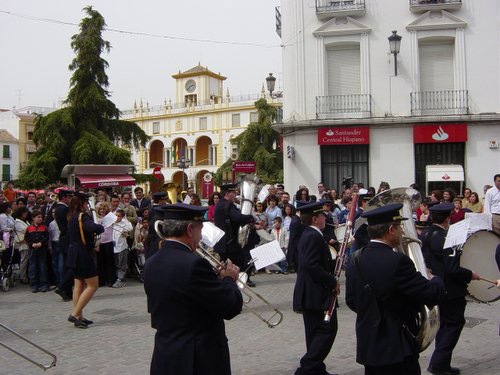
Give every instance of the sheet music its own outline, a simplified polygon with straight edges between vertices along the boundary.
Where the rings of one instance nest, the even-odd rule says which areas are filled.
[[[450,247],[464,244],[466,242],[471,221],[470,217],[465,219],[454,224],[449,227],[446,238],[443,248],[450,248]]]
[[[282,250],[277,240],[275,240],[255,248],[250,251],[251,256],[255,263],[254,264],[257,270],[264,268],[273,264],[281,261],[285,259],[285,255]]]
[[[115,214],[111,212],[110,212],[102,219],[101,224],[102,225],[106,228],[107,228],[113,224],[114,223],[115,223],[117,218]]]
[[[476,213],[465,213],[465,218],[470,220],[469,234],[471,234],[481,230],[491,230],[492,226],[492,214]]]
[[[208,246],[213,248],[218,241],[224,236],[225,232],[210,222],[203,222],[202,233],[202,241]]]
[[[264,202],[268,195],[269,195],[269,191],[268,190],[271,185],[267,184],[260,190],[260,191],[257,198],[259,202]]]
[[[184,204],[190,204],[191,202],[191,197],[188,195],[186,195],[183,201]]]

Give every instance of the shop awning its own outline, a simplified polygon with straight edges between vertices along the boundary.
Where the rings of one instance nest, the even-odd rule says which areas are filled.
[[[85,188],[100,188],[120,186],[129,186],[136,185],[136,180],[129,175],[77,175],[76,177],[80,182],[80,187]]]

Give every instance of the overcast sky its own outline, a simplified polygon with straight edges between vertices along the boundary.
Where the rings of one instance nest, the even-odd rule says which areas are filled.
[[[107,71],[110,83],[111,98],[121,111],[132,108],[134,101],[140,99],[153,105],[161,105],[164,99],[175,99],[174,79],[170,75],[189,69],[199,63],[227,77],[224,88],[229,88],[231,96],[258,93],[270,71],[278,78],[277,85],[281,85],[281,57],[280,40],[275,31],[275,6],[279,5],[280,0],[219,0],[215,1],[197,0],[182,1],[172,0],[113,1],[47,0],[0,0],[0,108],[32,106],[53,106],[66,97],[71,73],[67,68],[75,54],[70,47],[71,36],[78,32],[78,27],[39,19],[47,19],[69,23],[78,24],[84,16],[82,9],[89,4],[103,15],[109,29],[186,38],[256,44],[276,47],[267,48],[244,45],[222,44],[176,40],[106,31],[103,36],[112,46],[110,53],[102,55],[110,65]]]

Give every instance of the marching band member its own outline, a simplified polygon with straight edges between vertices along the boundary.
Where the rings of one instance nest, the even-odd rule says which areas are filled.
[[[423,251],[427,266],[437,276],[443,279],[447,291],[446,298],[439,304],[440,320],[440,326],[435,338],[435,348],[429,364],[428,371],[436,375],[456,375],[460,373],[460,369],[451,366],[452,353],[458,341],[465,322],[464,316],[466,304],[465,296],[467,292],[467,285],[472,280],[479,280],[479,275],[472,271],[460,266],[460,252],[450,248],[443,248],[447,231],[450,224],[450,216],[454,206],[450,203],[446,202],[434,206],[430,208],[433,225],[422,233],[421,238]]]
[[[293,305],[294,311],[301,312],[303,317],[305,332],[306,352],[300,361],[300,367],[295,371],[295,375],[332,375],[326,371],[324,360],[330,351],[336,336],[338,327],[336,310],[329,323],[324,322],[324,311],[328,308],[333,289],[338,292],[337,280],[333,274],[335,266],[329,249],[322,232],[326,223],[326,216],[323,209],[324,202],[315,202],[300,207],[301,221],[305,227],[300,237],[297,249],[297,278],[293,298]]]
[[[231,319],[240,313],[243,304],[242,295],[236,283],[240,269],[229,260],[218,276],[214,272],[209,262],[194,253],[201,239],[202,221],[207,208],[179,203],[161,207],[163,219],[162,231],[166,239],[163,243],[162,248],[146,261],[144,273],[144,287],[146,292],[152,327],[157,330],[150,371],[151,375],[230,375],[230,355],[225,332],[224,319]]]
[[[369,236],[371,240],[367,246],[354,253],[346,272],[346,302],[350,309],[356,312],[357,362],[365,366],[365,375],[419,375],[421,372],[418,360],[418,349],[415,339],[417,333],[416,318],[422,304],[435,305],[444,295],[443,281],[436,277],[428,280],[418,272],[410,258],[402,253],[394,251],[401,243],[403,233],[400,222],[407,219],[398,214],[403,204],[390,204],[365,213],[361,216],[367,219]]]

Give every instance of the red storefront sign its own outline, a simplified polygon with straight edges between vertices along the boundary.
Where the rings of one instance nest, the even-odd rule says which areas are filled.
[[[440,143],[463,142],[467,142],[467,125],[463,123],[448,123],[444,124],[418,125],[413,126],[413,137],[414,143]]]
[[[233,162],[233,172],[248,173],[254,173],[256,170],[256,162],[254,161],[237,161]]]
[[[369,127],[335,127],[330,128],[322,128],[318,129],[318,145],[344,145],[365,144],[369,144],[370,141],[369,136]]]
[[[132,177],[128,175],[81,175],[76,177],[80,182],[80,188],[95,188],[106,187],[125,186],[129,186],[136,185],[136,180]]]

